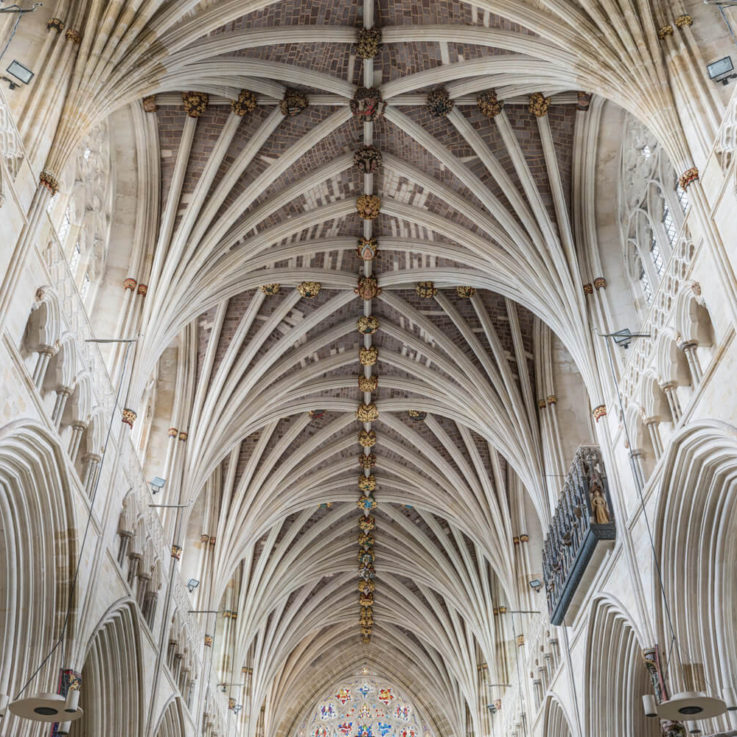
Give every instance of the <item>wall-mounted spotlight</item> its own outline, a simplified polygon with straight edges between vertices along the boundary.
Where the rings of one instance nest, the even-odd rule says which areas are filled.
[[[726,86],[731,79],[737,79],[737,74],[735,74],[732,60],[729,55],[707,65],[707,72],[711,80]]]
[[[191,593],[199,586],[200,581],[196,579],[192,578],[190,578],[187,583],[187,587],[190,594]]]
[[[21,83],[25,85],[29,84],[34,76],[34,72],[16,60],[13,60],[7,68],[6,70],[11,76],[16,78]],[[12,85],[17,86],[18,83],[10,82],[12,89]]]
[[[162,490],[166,484],[166,480],[160,477],[156,476],[149,482],[152,493],[156,494]]]
[[[5,8],[0,8],[0,14],[10,13],[22,15],[28,13],[34,12],[37,8],[42,6],[44,4],[41,2],[34,2],[31,8],[21,8],[19,5],[15,4]]]
[[[529,586],[536,592],[540,591],[543,585],[540,579],[534,578],[529,581]]]
[[[625,349],[629,348],[631,343],[634,338],[642,338],[651,337],[649,333],[633,333],[629,328],[625,328],[608,334],[600,334],[601,337],[605,337],[612,338],[615,344]]]

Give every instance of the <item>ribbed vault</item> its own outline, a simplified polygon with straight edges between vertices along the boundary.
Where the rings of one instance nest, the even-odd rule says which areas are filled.
[[[556,335],[582,374],[581,402],[595,406],[601,399],[583,290],[586,219],[577,169],[589,137],[589,117],[604,96],[647,118],[677,167],[689,165],[653,39],[658,7],[641,22],[612,27],[606,3],[500,0],[300,2],[296,0],[181,0],[143,5],[134,18],[116,14],[121,3],[92,4],[84,23],[116,29],[107,48],[102,34],[79,52],[111,61],[75,76],[48,167],[59,167],[77,144],[74,120],[93,122],[126,104],[135,133],[139,197],[131,277],[144,299],[128,406],[142,413],[164,351],[176,349],[177,359],[165,502],[191,505],[183,515],[185,567],[201,580],[196,602],[228,611],[229,622],[218,625],[215,668],[237,702],[248,734],[290,735],[323,690],[367,668],[407,690],[437,734],[480,733],[486,698],[478,689],[479,673],[502,645],[491,613],[496,606],[524,604],[514,540],[547,525],[549,512],[538,408],[547,377],[536,376],[536,350]],[[358,482],[375,478],[373,528],[361,538],[373,564],[370,637],[359,600],[359,535]],[[375,88],[387,104],[381,116],[354,115],[357,87]],[[356,45],[359,29],[381,28],[381,47],[361,56]],[[383,158],[377,169],[356,166],[355,153],[372,146]],[[381,211],[371,220],[357,207],[360,195],[378,195]],[[360,238],[378,240],[378,254],[356,253]],[[359,447],[358,432],[375,433],[376,447]],[[359,317],[377,319],[372,331],[356,328]],[[375,413],[357,422],[359,404],[371,406]],[[379,281],[368,291],[358,279]],[[92,73],[97,92],[87,96]]]

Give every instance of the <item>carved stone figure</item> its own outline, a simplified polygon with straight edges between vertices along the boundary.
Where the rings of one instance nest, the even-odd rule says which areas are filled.
[[[611,521],[606,500],[602,492],[602,490],[598,485],[593,487],[591,494],[591,505],[593,513],[593,521],[597,524],[606,524]]]

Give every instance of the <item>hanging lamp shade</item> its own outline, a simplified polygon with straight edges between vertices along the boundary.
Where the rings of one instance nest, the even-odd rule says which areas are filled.
[[[69,704],[63,695],[48,693],[37,693],[11,703],[8,708],[11,713],[20,718],[43,722],[62,722],[78,720],[83,714],[83,710],[76,704]]]

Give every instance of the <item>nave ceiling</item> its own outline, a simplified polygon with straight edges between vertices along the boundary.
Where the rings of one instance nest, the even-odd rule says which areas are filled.
[[[560,342],[582,373],[581,401],[593,405],[600,399],[582,286],[598,275],[586,254],[593,214],[589,185],[599,116],[603,93],[630,109],[664,94],[657,80],[636,78],[622,60],[659,54],[638,41],[642,28],[620,29],[626,42],[616,39],[597,2],[587,11],[566,2],[296,2],[188,2],[175,19],[172,6],[147,20],[153,37],[132,26],[122,35],[119,73],[104,77],[92,101],[108,112],[125,101],[137,143],[137,279],[148,286],[130,398],[141,416],[160,357],[175,344],[178,359],[171,423],[188,434],[167,498],[194,503],[186,522],[191,548],[213,541],[208,579],[197,592],[238,612],[230,667],[254,668],[252,706],[266,703],[269,734],[288,734],[325,687],[366,667],[410,691],[439,735],[480,719],[486,704],[478,702],[478,669],[495,658],[502,633],[493,609],[526,604],[518,583],[519,535],[540,536],[550,517],[538,407],[550,401],[552,344]],[[386,107],[374,121],[357,117],[349,106],[359,86],[379,90]],[[377,54],[358,57],[355,40],[361,27],[383,29]],[[381,166],[367,174],[355,165],[354,154],[367,146],[381,153]],[[661,113],[653,119],[674,159],[683,148]],[[356,198],[369,194],[382,200],[377,218],[360,218]],[[366,260],[355,249],[360,238],[378,240],[378,254]],[[359,576],[359,555],[375,556],[371,575]],[[62,152],[75,142],[62,124],[57,142]],[[375,316],[379,327],[358,331],[358,319]],[[359,432],[375,433],[375,445],[359,444]],[[359,521],[372,518],[376,529],[359,530]],[[288,109],[279,103],[296,93]]]

